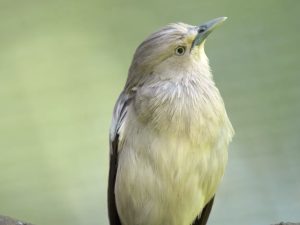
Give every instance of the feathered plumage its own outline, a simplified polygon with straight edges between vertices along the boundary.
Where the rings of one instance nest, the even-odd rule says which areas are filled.
[[[171,25],[156,32],[148,37],[138,48],[135,54],[130,68],[126,85],[115,106],[110,131],[110,163],[108,197],[108,205],[110,225],[189,225],[193,223],[197,225],[205,225],[212,207],[214,195],[223,176],[227,160],[227,148],[233,134],[233,129],[227,116],[222,98],[213,81],[207,58],[204,52],[204,40],[195,46],[195,41],[199,36],[200,28],[181,23]],[[182,45],[186,52],[182,55],[176,54],[177,47]]]

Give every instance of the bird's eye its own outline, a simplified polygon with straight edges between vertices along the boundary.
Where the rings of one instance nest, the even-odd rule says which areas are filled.
[[[177,55],[183,55],[185,52],[185,47],[180,46],[176,48],[175,53]]]

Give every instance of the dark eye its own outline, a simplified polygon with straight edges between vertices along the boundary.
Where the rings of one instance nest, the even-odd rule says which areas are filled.
[[[185,47],[180,46],[176,48],[175,53],[177,55],[183,55],[185,52]]]

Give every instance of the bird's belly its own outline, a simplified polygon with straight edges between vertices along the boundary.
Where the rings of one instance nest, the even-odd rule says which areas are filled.
[[[115,189],[117,209],[123,225],[131,225],[135,224],[144,225],[188,225],[192,223],[215,193],[223,174],[227,160],[227,149],[218,149],[218,145],[213,146],[209,143],[195,144],[189,141],[185,135],[179,136],[175,136],[168,134],[156,136],[150,131],[138,132],[138,136],[133,139],[127,138],[119,155],[119,162]]]

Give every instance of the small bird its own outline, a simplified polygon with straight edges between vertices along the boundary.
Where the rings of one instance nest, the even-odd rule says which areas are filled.
[[[110,162],[108,188],[108,207],[110,225],[206,225],[213,203],[216,191],[223,176],[228,156],[228,146],[234,133],[232,126],[228,118],[222,98],[214,82],[207,57],[204,51],[204,44],[208,35],[228,18],[222,17],[213,20],[199,26],[193,26],[182,23],[171,24],[150,35],[145,41],[140,44],[135,53],[129,70],[126,84],[115,105],[110,130]]]

